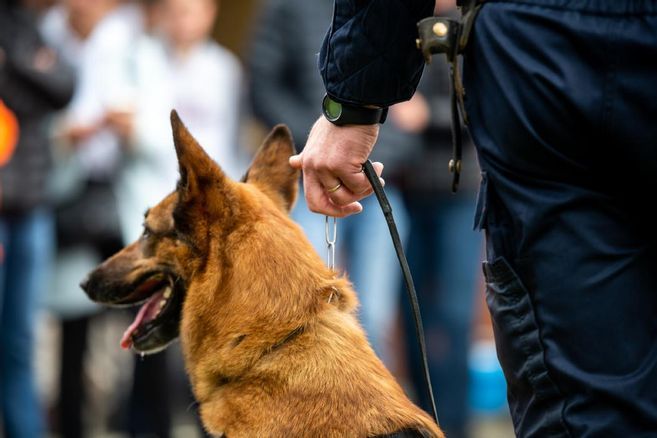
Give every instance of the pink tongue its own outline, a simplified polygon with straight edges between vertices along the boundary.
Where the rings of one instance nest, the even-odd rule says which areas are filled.
[[[153,295],[147,302],[143,304],[134,320],[124,333],[120,342],[121,347],[124,349],[129,349],[132,345],[132,335],[143,322],[147,322],[154,319],[159,309],[159,304],[164,294],[160,292]]]

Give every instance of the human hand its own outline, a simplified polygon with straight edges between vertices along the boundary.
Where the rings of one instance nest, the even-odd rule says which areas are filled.
[[[36,52],[33,59],[33,65],[34,69],[42,73],[48,72],[50,70],[54,67],[57,61],[57,57],[55,52],[51,49],[47,47],[40,47]]]
[[[389,108],[389,120],[401,130],[410,133],[420,133],[426,129],[429,124],[430,116],[430,109],[425,97],[417,91],[410,100],[396,104]]]
[[[362,165],[370,155],[378,136],[379,125],[356,125],[336,126],[321,116],[315,123],[310,133],[305,147],[301,154],[292,156],[289,161],[292,168],[303,170],[305,195],[309,210],[314,212],[336,217],[344,217],[362,211],[362,206],[358,201],[372,193],[371,185],[362,170]],[[372,163],[378,176],[383,172],[383,163]]]
[[[105,115],[105,123],[112,129],[125,141],[129,140],[132,136],[134,132],[134,111],[122,109],[109,109]]]
[[[92,136],[98,131],[100,127],[94,123],[89,125],[73,125],[65,126],[61,133],[61,137],[64,142],[68,145],[73,148],[78,148],[82,142],[86,140]]]

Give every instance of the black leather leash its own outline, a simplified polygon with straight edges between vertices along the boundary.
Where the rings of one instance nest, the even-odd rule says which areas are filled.
[[[386,196],[378,176],[369,160],[363,164],[363,169],[373,189],[381,208],[388,226],[397,257],[400,263],[407,291],[411,305],[415,324],[416,334],[420,351],[422,358],[422,366],[433,417],[438,425],[439,423],[433,391],[429,372],[424,333],[418,300],[409,266],[405,256],[402,244],[392,212],[392,208]]]

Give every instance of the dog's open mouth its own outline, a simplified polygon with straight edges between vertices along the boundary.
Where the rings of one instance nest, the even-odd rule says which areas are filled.
[[[163,350],[170,343],[178,337],[184,297],[184,289],[179,282],[166,277],[162,274],[156,274],[149,277],[138,286],[130,296],[115,304],[130,305],[142,304],[134,320],[123,334],[121,341],[121,347],[125,349],[131,348],[139,353],[150,354]]]

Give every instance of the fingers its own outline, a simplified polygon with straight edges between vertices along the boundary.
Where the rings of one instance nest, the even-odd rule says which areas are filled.
[[[383,163],[379,162],[372,162],[372,166],[377,176],[381,177],[384,167]]]
[[[360,200],[363,196],[358,196],[351,192],[343,183],[343,182],[325,170],[316,172],[317,177],[325,193],[332,203],[338,206],[344,206]]]
[[[292,168],[296,170],[301,170],[302,168],[303,161],[302,157],[302,153],[299,154],[295,155],[294,155],[289,158],[289,163]]]
[[[325,189],[329,198],[334,204],[344,206],[359,201],[373,193],[373,189],[369,181],[362,170],[355,176],[364,178],[365,184],[365,190],[360,192],[354,192],[345,181],[337,178],[327,170],[321,170],[317,172],[318,178]],[[380,177],[385,166],[379,162],[374,162],[373,167],[376,174]],[[380,181],[383,187],[386,183],[381,177]]]
[[[360,167],[357,172],[351,171],[345,171],[340,169],[335,172],[335,177],[339,178],[347,189],[356,196],[357,199],[361,199],[372,193],[373,191],[372,187],[367,177]],[[376,174],[380,177],[383,171],[384,165],[379,162],[374,162],[373,167]]]
[[[308,173],[304,175],[304,189],[308,208],[313,212],[336,217],[344,217],[353,214],[362,212],[362,205],[357,202],[352,202],[346,205],[338,205],[332,202],[323,186],[314,173]]]
[[[376,141],[379,129],[378,125],[360,125],[336,126],[320,116],[311,130],[303,152],[289,158],[291,168],[303,170],[305,194],[308,208],[312,211],[338,217],[360,212],[363,208],[358,201],[374,191],[362,170],[362,162],[367,159]],[[382,163],[374,163],[375,171],[380,176],[383,170]]]
[[[303,162],[303,153],[290,157],[289,162],[291,167],[304,170],[304,188],[306,200],[309,209],[314,212],[336,217],[344,217],[362,211],[362,206],[358,201],[371,194],[373,190],[363,171],[354,176],[364,179],[365,190],[360,193],[355,193],[346,186],[346,184],[326,169],[317,169]],[[384,165],[379,162],[373,162],[373,168],[378,176],[382,175]],[[380,177],[381,184],[385,186],[385,181]]]
[[[352,169],[338,168],[340,169],[334,169],[332,173],[334,177],[340,180],[348,191],[356,195],[364,196],[367,192],[371,192],[371,186],[367,178],[360,168]]]

